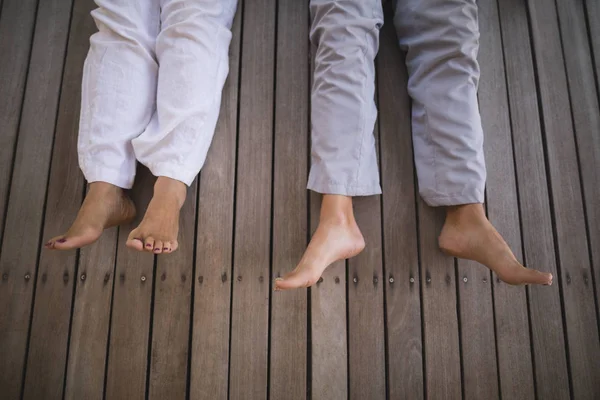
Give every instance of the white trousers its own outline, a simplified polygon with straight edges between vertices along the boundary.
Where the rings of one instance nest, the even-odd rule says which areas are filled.
[[[78,145],[79,163],[88,182],[103,181],[124,188],[132,188],[136,170],[136,159],[149,168],[154,175],[172,178],[190,185],[203,165],[213,136],[219,112],[222,88],[228,73],[228,51],[231,38],[231,28],[237,0],[95,0],[98,7],[92,14],[99,31],[91,37],[89,52],[85,62],[82,86],[82,102]]]
[[[477,61],[479,33],[476,0],[395,0],[394,22],[401,48],[406,51],[406,63],[409,74],[408,91],[412,99],[412,130],[415,160],[420,194],[430,206],[443,206],[483,202],[486,173],[483,149],[483,134],[477,100],[479,69]],[[374,99],[375,85],[374,59],[377,53],[379,31],[383,23],[381,0],[311,0],[311,43],[316,47],[314,80],[312,94],[312,162],[308,188],[321,193],[353,196],[381,194],[373,128],[377,115]]]

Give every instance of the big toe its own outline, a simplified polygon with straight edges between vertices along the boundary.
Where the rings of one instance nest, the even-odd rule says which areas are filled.
[[[129,238],[126,243],[126,246],[134,250],[138,251],[142,251],[144,250],[144,246],[143,242],[141,238]]]
[[[545,273],[535,270],[527,270],[532,272],[530,272],[528,277],[529,282],[528,283],[544,285],[550,286],[553,282],[553,277],[551,273]]]
[[[295,271],[290,273],[282,278],[275,278],[275,291],[292,289],[299,288],[305,288],[313,285],[317,280],[310,276],[307,272],[303,270]]]
[[[82,232],[74,234],[69,234],[58,236],[52,239],[45,244],[45,248],[60,250],[68,250],[80,248],[90,244],[94,242],[98,239],[100,235],[92,231]]]

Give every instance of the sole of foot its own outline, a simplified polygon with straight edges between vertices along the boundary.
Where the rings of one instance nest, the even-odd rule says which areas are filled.
[[[479,204],[465,206],[449,209],[445,223],[439,238],[439,248],[448,255],[459,258],[472,260],[480,263],[492,270],[503,282],[513,285],[524,285],[529,284],[552,285],[553,275],[524,267],[516,258],[502,237],[488,220],[484,213],[483,206]]]
[[[154,189],[154,195],[150,203],[142,221],[130,234],[126,243],[128,247],[134,250],[142,252],[147,252],[155,254],[168,254],[174,252],[178,247],[178,243],[179,217],[181,208],[185,200],[187,189],[186,185],[179,181],[169,178],[163,177],[159,177],[156,182]]]
[[[122,188],[103,182],[95,182],[90,184],[89,190],[74,222],[68,231],[64,234],[50,239],[45,245],[46,249],[57,250],[68,250],[80,248],[93,243],[98,240],[104,230],[116,226],[129,223],[136,217],[135,205]]]
[[[350,223],[325,222],[320,224],[312,238],[305,253],[297,267],[292,271],[281,278],[275,279],[275,291],[279,291],[300,288],[306,288],[315,284],[320,278],[327,267],[337,261],[354,257],[360,253],[365,247],[365,241],[356,223],[353,221]]]

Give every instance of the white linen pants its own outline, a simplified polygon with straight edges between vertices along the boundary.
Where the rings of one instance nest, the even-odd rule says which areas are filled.
[[[103,181],[124,188],[132,188],[136,170],[136,159],[148,167],[155,176],[169,177],[190,185],[202,167],[213,136],[221,101],[221,93],[228,71],[228,50],[231,39],[231,28],[237,0],[95,0],[98,7],[92,14],[99,31],[91,37],[89,52],[85,61],[82,86],[82,100],[78,146],[79,163],[88,182]]]
[[[408,92],[412,99],[412,129],[415,161],[421,197],[431,206],[444,206],[483,202],[486,173],[483,150],[483,135],[477,99],[479,68],[477,61],[479,35],[476,0],[395,0],[394,22],[401,48],[406,52],[406,63],[409,74]],[[377,114],[374,101],[375,81],[374,59],[378,50],[378,38],[383,19],[381,0],[312,0],[310,8],[312,20],[311,43],[316,49],[314,78],[312,92],[312,165],[307,188],[321,193],[353,196],[381,194],[373,128]]]

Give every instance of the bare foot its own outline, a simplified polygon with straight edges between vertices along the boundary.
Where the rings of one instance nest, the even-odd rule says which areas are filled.
[[[283,290],[313,286],[319,279],[327,267],[336,261],[353,257],[360,253],[365,247],[364,239],[355,221],[352,209],[352,197],[333,195],[324,195],[322,204],[319,225],[309,244],[307,249],[297,267],[282,278],[275,279],[275,290]]]
[[[178,249],[179,212],[184,203],[187,189],[184,183],[167,177],[159,177],[156,182],[154,188],[154,194],[142,221],[138,227],[131,232],[126,243],[127,246],[136,250],[150,252],[155,254],[170,253]]]
[[[473,260],[486,266],[495,273],[502,281],[513,285],[532,284],[551,285],[553,277],[551,273],[543,273],[536,270],[526,268],[518,262],[514,255],[504,240],[488,220],[485,214],[482,204],[470,204],[466,205],[448,208],[445,223],[439,238],[439,247],[446,253],[454,257]]]
[[[53,238],[44,245],[49,249],[68,250],[82,247],[90,244],[96,241],[105,229],[115,226],[128,223],[135,218],[136,212],[134,204],[121,188],[105,182],[94,182],[89,185],[89,190],[81,207],[75,221],[68,231],[64,234]]]

